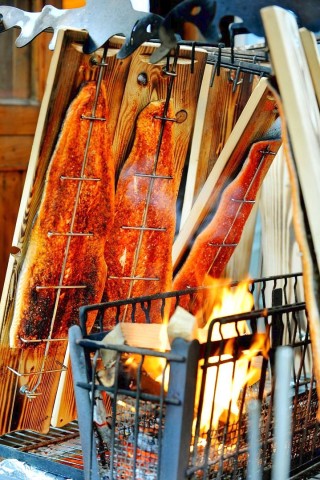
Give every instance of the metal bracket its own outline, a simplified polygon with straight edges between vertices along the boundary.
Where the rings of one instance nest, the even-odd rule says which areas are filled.
[[[173,30],[175,22],[178,18],[180,23],[186,21],[193,23],[204,33],[213,17],[214,0],[186,0],[171,10],[165,18],[158,15],[133,9],[130,0],[87,0],[85,7],[73,9],[58,9],[47,4],[40,13],[28,12],[9,6],[0,6],[0,32],[16,27],[20,28],[21,32],[16,41],[16,46],[23,47],[33,40],[37,35],[46,30],[53,31],[53,37],[49,45],[49,49],[54,49],[58,32],[62,28],[72,28],[86,30],[89,35],[83,49],[85,53],[91,53],[101,47],[114,35],[123,35],[126,40],[118,55],[120,59],[128,56],[144,42],[153,39],[160,39],[161,49],[155,59],[157,61],[167,55],[177,44],[177,38]]]

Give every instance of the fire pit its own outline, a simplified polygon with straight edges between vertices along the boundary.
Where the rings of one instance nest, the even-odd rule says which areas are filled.
[[[173,292],[155,296],[83,307],[81,311],[81,327],[75,326],[70,329],[72,364],[84,461],[85,478],[133,478],[137,479],[200,478],[240,479],[246,477],[248,454],[248,406],[251,399],[261,400],[260,437],[260,459],[266,479],[271,472],[274,447],[274,423],[273,410],[275,349],[281,345],[290,345],[294,352],[294,364],[292,368],[292,387],[290,392],[292,415],[292,433],[291,470],[293,474],[305,469],[319,459],[319,443],[316,413],[318,404],[313,376],[309,337],[305,305],[301,296],[301,274],[254,280],[248,284],[255,300],[253,311],[212,320],[205,343],[175,339],[169,352],[121,345],[104,345],[117,353],[115,383],[109,387],[97,382],[97,373],[102,345],[101,340],[105,334],[103,319],[106,309],[114,309],[116,319],[124,303],[130,308],[132,321],[138,309],[144,312],[147,323],[153,320],[147,315],[154,303],[164,312],[169,301],[178,305],[182,297],[188,296],[192,302],[197,290]],[[162,361],[162,374],[157,391],[147,382],[149,363]],[[93,311],[97,314],[96,330],[88,335],[86,329],[86,319]],[[238,334],[231,338],[224,337],[224,325],[232,324]],[[124,359],[134,355],[136,365],[133,373],[124,366]],[[236,385],[241,366],[246,370],[245,380],[240,386]],[[221,340],[212,340],[212,329],[218,327],[221,334]],[[98,424],[102,403],[106,425]],[[249,331],[240,335],[240,325],[245,320]],[[219,398],[221,385],[226,402],[221,408]],[[249,358],[243,355],[251,349],[252,353]]]

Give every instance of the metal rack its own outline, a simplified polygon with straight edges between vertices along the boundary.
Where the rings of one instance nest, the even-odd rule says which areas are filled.
[[[199,347],[198,342],[187,343],[179,339],[173,343],[171,352],[160,352],[124,346],[101,345],[100,339],[104,336],[103,317],[106,309],[113,309],[116,318],[125,302],[87,306],[81,309],[81,328],[75,325],[70,331],[70,338],[76,396],[79,413],[79,425],[84,457],[84,478],[98,478],[99,472],[106,472],[112,478],[163,478],[209,478],[243,478],[246,472],[248,456],[246,398],[251,397],[260,399],[262,406],[260,451],[265,476],[271,473],[273,446],[273,375],[275,350],[280,345],[290,345],[294,351],[294,364],[292,368],[292,397],[293,443],[291,455],[291,472],[293,476],[319,460],[318,425],[316,421],[317,398],[315,392],[315,383],[312,375],[308,329],[306,319],[305,303],[299,297],[300,275],[290,275],[252,281],[250,288],[256,298],[254,311],[239,315],[217,319],[210,325],[208,337],[214,324],[238,323],[244,320],[250,324],[251,334],[236,337],[231,345],[232,359],[228,361],[233,369],[240,353],[252,343],[254,333],[264,332],[265,339],[271,339],[270,351],[266,357],[260,350],[254,360],[262,362],[259,378],[252,386],[244,386],[239,401],[240,415],[237,424],[232,424],[230,409],[226,414],[228,419],[216,429],[209,429],[204,436],[199,427],[192,428],[193,421],[198,361],[202,361],[203,375],[197,405],[196,420],[201,417],[201,400],[210,368],[220,369],[227,362],[223,358],[228,340],[208,341]],[[134,392],[127,387],[120,387],[118,375],[112,388],[96,384],[97,359],[101,348],[111,349],[117,352],[116,372],[121,371],[121,355],[130,353],[139,356],[137,372],[137,388]],[[147,356],[165,359],[164,372],[170,367],[169,389],[165,392],[163,376],[158,396],[144,393],[140,380],[143,376],[144,362]],[[108,445],[99,443],[97,448],[93,418],[96,394],[104,392],[111,396],[110,425]],[[150,309],[154,301],[164,312],[166,302],[173,301],[178,304],[182,296],[189,295],[191,300],[196,291],[187,291],[128,300],[134,320],[136,309],[142,308],[147,322]],[[97,331],[88,335],[86,331],[86,316],[94,310],[97,314]],[[118,425],[123,425],[123,413],[119,406],[124,402],[130,405],[131,417],[124,422],[124,431],[130,431],[127,437]],[[145,425],[150,422],[157,426],[155,431]]]

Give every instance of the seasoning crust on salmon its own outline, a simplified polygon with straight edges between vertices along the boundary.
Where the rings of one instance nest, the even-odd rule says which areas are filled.
[[[96,86],[93,81],[83,87],[73,101],[67,113],[56,148],[51,159],[45,181],[43,194],[30,236],[18,281],[12,322],[10,332],[10,347],[19,347],[30,341],[51,338],[66,338],[70,326],[78,322],[80,306],[100,301],[105,284],[106,272],[106,264],[104,258],[104,250],[107,233],[112,224],[114,212],[114,162],[111,149],[111,135],[108,129],[108,113],[105,86],[101,85],[96,106],[95,116],[106,120],[92,120],[85,118],[92,116],[96,92]]]

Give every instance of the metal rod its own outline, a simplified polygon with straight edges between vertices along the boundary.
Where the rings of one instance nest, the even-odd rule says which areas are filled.
[[[248,403],[248,423],[249,421],[248,430],[248,445],[249,449],[248,464],[247,476],[248,480],[262,480],[262,475],[260,461],[260,427],[261,405],[261,401],[254,399]]]
[[[73,237],[80,236],[94,236],[94,234],[92,233],[83,233],[69,232],[65,233],[53,232],[48,232],[48,236],[50,237],[55,236],[75,236]]]
[[[134,176],[144,177],[158,179],[165,179],[172,180],[173,178],[172,176],[168,176],[153,174],[135,173]]]
[[[67,370],[67,366],[63,366],[63,368],[57,369],[46,370],[45,372],[40,371],[36,372],[31,372],[21,373],[15,370],[11,367],[7,366],[8,369],[13,373],[20,377],[29,376],[39,374],[41,373],[44,374],[56,372],[63,372]]]
[[[99,178],[80,177],[79,177],[61,176],[60,175],[60,179],[63,180],[81,181],[101,181],[101,179]]]
[[[135,280],[152,281],[159,281],[159,278],[157,277],[148,277],[130,276],[124,276],[122,277],[112,276],[107,277],[110,279],[114,279],[131,280]]]
[[[52,286],[48,285],[50,286],[38,286],[37,285],[36,290],[51,289],[56,289],[60,290],[65,289],[84,289],[88,287],[85,285],[66,285]]]
[[[29,343],[38,343],[51,342],[55,342],[68,341],[68,339],[66,338],[55,338],[47,339],[49,338],[41,339],[31,339],[33,340],[22,338],[24,337],[19,337],[19,338],[22,342],[26,344]]]
[[[85,120],[96,121],[106,121],[106,118],[91,116],[89,116],[81,115],[81,119]]]
[[[130,230],[147,231],[165,231],[168,229],[159,227],[160,228],[155,227],[151,227],[141,226],[142,227],[136,226],[123,226],[120,228]]]
[[[289,479],[290,475],[291,445],[291,414],[290,409],[291,405],[290,394],[291,370],[293,359],[293,351],[291,347],[283,346],[276,349],[275,380],[275,393],[274,414],[275,436],[275,452],[273,457],[272,480],[285,480]]]

